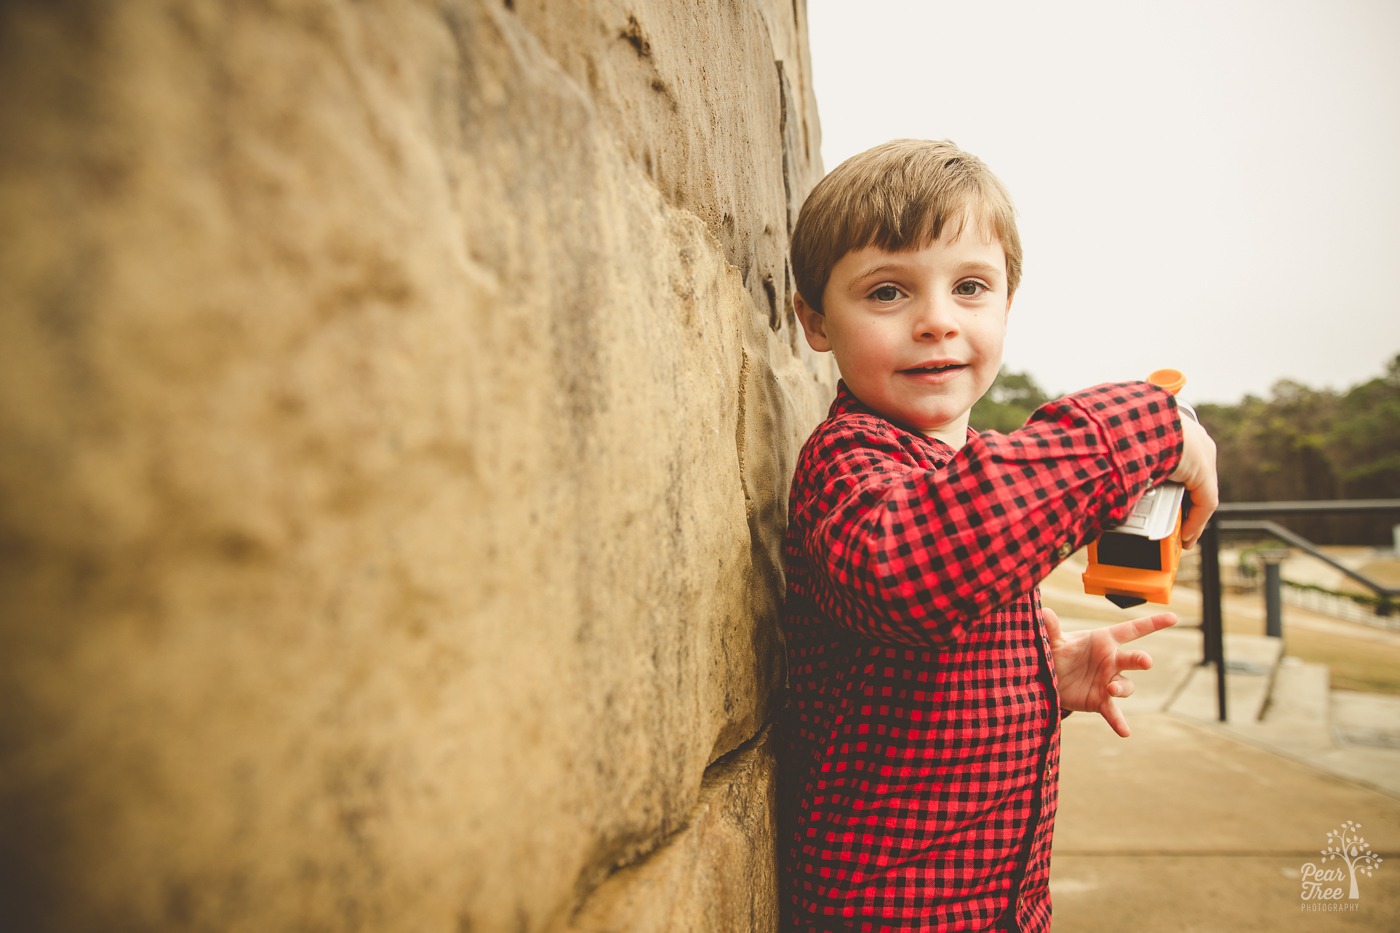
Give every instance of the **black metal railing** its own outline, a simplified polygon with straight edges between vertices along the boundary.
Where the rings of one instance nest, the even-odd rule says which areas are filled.
[[[1222,590],[1219,565],[1220,536],[1224,533],[1244,533],[1265,534],[1300,550],[1340,571],[1349,578],[1369,588],[1379,599],[1377,614],[1388,615],[1400,595],[1400,589],[1383,584],[1340,564],[1309,541],[1276,522],[1259,519],[1305,514],[1314,515],[1367,513],[1400,515],[1400,499],[1370,500],[1335,500],[1238,503],[1221,503],[1200,538],[1200,582],[1202,598],[1203,665],[1215,665],[1219,722],[1227,722],[1226,671],[1223,638]]]

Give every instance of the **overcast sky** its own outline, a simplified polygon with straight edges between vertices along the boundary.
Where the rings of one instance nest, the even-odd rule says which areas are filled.
[[[1025,252],[1024,282],[1014,302],[1004,362],[1055,394],[1173,366],[1187,374],[1186,400],[1231,403],[1249,393],[1267,397],[1274,382],[1287,378],[1315,388],[1344,389],[1382,374],[1400,345],[1400,3],[1393,0],[1174,0],[1170,2],[808,0],[810,41],[825,168],[884,140],[900,137],[948,138],[982,158],[1008,186],[1016,203]]]

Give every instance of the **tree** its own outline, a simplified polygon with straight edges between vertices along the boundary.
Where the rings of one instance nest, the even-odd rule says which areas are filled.
[[[1217,443],[1222,502],[1378,498],[1393,498],[1400,495],[1400,358],[1398,354],[1388,365],[1386,374],[1342,392],[1315,390],[1289,379],[1275,383],[1267,400],[1248,395],[1236,406],[1203,404],[1197,407],[1202,422]],[[1290,527],[1313,540],[1340,543],[1381,543],[1389,540],[1391,519],[1362,516],[1291,518]]]
[[[972,408],[970,424],[977,430],[1007,432],[1015,430],[1023,425],[1032,412],[1050,399],[1029,374],[1009,372],[1003,367],[990,389]]]
[[[1348,498],[1392,497],[1400,491],[1400,354],[1389,363],[1386,375],[1355,387],[1342,400],[1336,417],[1327,432],[1326,440]]]

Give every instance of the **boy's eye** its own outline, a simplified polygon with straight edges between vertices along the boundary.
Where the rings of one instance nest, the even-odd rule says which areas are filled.
[[[877,288],[871,293],[871,297],[880,302],[892,302],[898,299],[900,295],[899,289],[892,285],[885,285]]]
[[[975,297],[990,289],[984,283],[974,280],[967,280],[957,284],[954,289],[955,294],[962,297]]]

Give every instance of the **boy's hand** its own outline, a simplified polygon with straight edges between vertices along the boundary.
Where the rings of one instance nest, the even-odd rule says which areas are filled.
[[[1189,417],[1181,417],[1184,442],[1180,463],[1168,479],[1185,485],[1191,506],[1183,521],[1181,539],[1184,549],[1193,547],[1219,504],[1219,495],[1216,465],[1216,445],[1203,428]]]
[[[1130,670],[1149,670],[1153,659],[1143,650],[1121,650],[1121,646],[1136,639],[1176,624],[1177,618],[1173,613],[1162,613],[1105,627],[1064,634],[1059,619],[1053,610],[1044,608],[1043,617],[1059,684],[1061,709],[1100,713],[1119,736],[1128,737],[1130,733],[1126,719],[1113,700],[1131,695],[1135,686],[1122,672]]]

